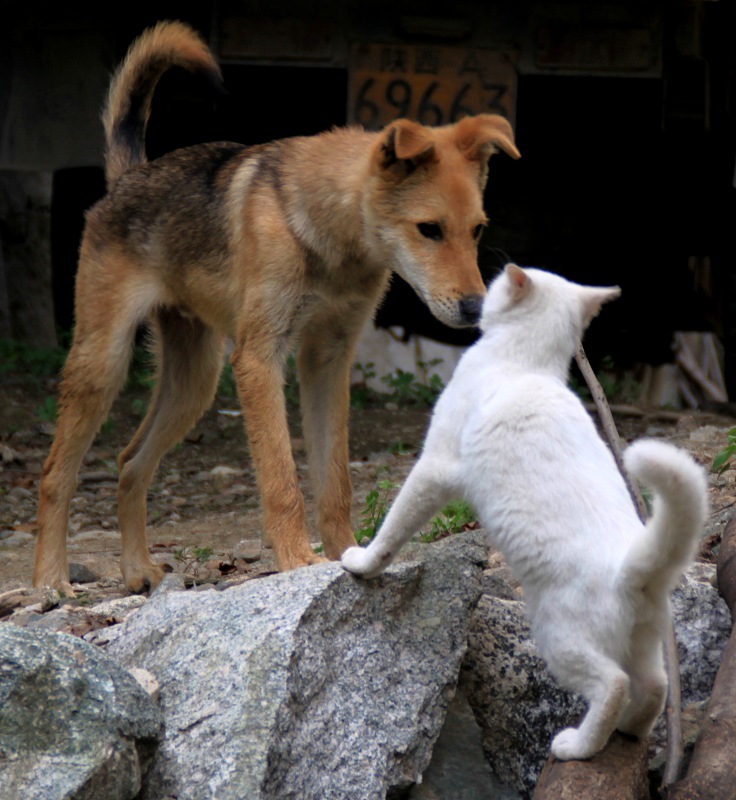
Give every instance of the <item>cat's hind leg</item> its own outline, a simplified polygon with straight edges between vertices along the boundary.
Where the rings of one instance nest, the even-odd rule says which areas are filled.
[[[602,655],[582,654],[578,652],[573,656],[577,661],[574,671],[574,677],[568,674],[565,683],[572,689],[581,693],[589,703],[588,711],[579,727],[564,729],[554,737],[551,747],[552,754],[559,760],[584,760],[590,758],[602,749],[617,726],[620,718],[629,701],[629,677],[615,662]]]
[[[369,578],[377,576],[391,563],[401,548],[427,520],[453,498],[448,465],[436,458],[422,456],[411,472],[391,507],[376,536],[367,547],[351,547],[344,552],[341,561],[345,569],[362,577]]]
[[[667,689],[667,675],[664,667],[662,641],[658,631],[650,625],[635,626],[627,669],[630,680],[630,701],[619,722],[618,728],[621,732],[641,738],[648,736],[664,706]]]

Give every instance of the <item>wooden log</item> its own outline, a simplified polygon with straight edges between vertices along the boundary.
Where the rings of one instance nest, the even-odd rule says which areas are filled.
[[[550,758],[545,765],[536,787],[532,800],[650,800],[647,772],[649,755],[647,741],[635,740],[615,732],[604,749],[590,761],[571,761],[563,762]]]
[[[724,652],[686,777],[669,788],[666,800],[734,800],[736,796],[736,627],[734,627]],[[732,517],[724,532],[717,563],[718,587],[730,610],[732,619],[736,618],[736,517]]]
[[[718,588],[728,607],[733,620],[736,621],[736,516],[732,516],[723,533],[717,560],[717,574]]]

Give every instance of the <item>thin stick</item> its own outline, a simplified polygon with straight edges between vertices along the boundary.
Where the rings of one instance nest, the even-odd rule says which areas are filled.
[[[662,788],[678,779],[681,768],[683,753],[681,702],[681,689],[678,653],[674,629],[672,623],[664,642],[665,667],[668,679],[668,694],[666,708],[667,743],[666,758],[666,766],[663,777]],[[581,343],[574,357],[590,391],[602,426],[610,445],[614,457],[631,495],[641,520],[645,522],[648,516],[648,510],[639,487],[629,479],[623,464],[623,454],[620,438],[604,392],[587,358]]]
[[[590,391],[602,426],[610,445],[614,457],[639,513],[640,518],[643,522],[647,519],[648,513],[647,507],[638,485],[632,483],[624,468],[622,447],[620,438],[604,392],[585,354],[581,343],[575,355],[575,359]]]

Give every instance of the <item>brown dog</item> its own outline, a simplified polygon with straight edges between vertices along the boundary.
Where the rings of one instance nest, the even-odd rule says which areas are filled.
[[[182,23],[162,23],[140,36],[113,78],[104,115],[108,195],[89,211],[77,269],[75,338],[64,369],[57,434],[42,475],[34,584],[71,591],[66,554],[67,517],[81,461],[125,380],[136,328],[147,320],[154,334],[158,378],[147,416],[119,459],[119,517],[122,539],[121,569],[127,586],[134,592],[157,586],[164,573],[149,557],[145,531],[147,489],[160,459],[188,431],[212,402],[221,370],[226,336],[235,342],[232,362],[263,505],[265,530],[282,571],[321,560],[308,545],[304,508],[291,451],[283,391],[283,367],[290,351],[297,349],[302,413],[319,524],[326,555],[335,560],[353,543],[347,437],[350,371],[356,342],[384,293],[393,269],[411,284],[439,320],[457,328],[477,322],[484,289],[477,265],[477,242],[485,222],[482,200],[489,156],[499,148],[519,158],[509,123],[501,116],[483,115],[435,129],[400,119],[377,134],[353,127],[250,147],[226,142],[183,148],[147,164],[143,140],[154,88],[162,74],[175,64],[220,80],[214,56],[196,33]]]

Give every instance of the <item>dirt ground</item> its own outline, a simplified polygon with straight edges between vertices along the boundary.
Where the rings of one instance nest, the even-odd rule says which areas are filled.
[[[261,545],[261,525],[258,498],[236,399],[220,396],[193,432],[164,458],[150,491],[148,539],[154,559],[169,564],[172,571],[187,574],[189,582],[246,581],[275,570],[270,550]],[[55,382],[0,376],[0,617],[12,610],[2,605],[2,596],[30,586],[36,532],[36,496],[42,465],[51,443],[53,423],[46,421],[56,390]],[[117,565],[120,549],[116,512],[116,454],[133,434],[145,406],[145,394],[140,390],[123,393],[86,459],[71,512],[69,550],[82,598],[88,603],[126,595]],[[367,512],[366,496],[381,480],[401,484],[416,459],[429,419],[429,410],[390,406],[352,410],[350,448],[354,489],[353,522],[359,529]],[[626,407],[615,414],[621,437],[626,441],[642,434],[670,439],[689,450],[707,467],[727,443],[727,431],[736,424],[733,417],[701,412],[643,411]],[[735,470],[720,475],[710,472],[712,514],[702,556],[708,559],[736,502]],[[298,408],[291,411],[293,450],[310,508],[305,452],[301,438]],[[25,606],[38,598],[28,593],[21,601]]]
[[[261,523],[258,497],[237,400],[221,396],[183,443],[170,451],[162,461],[148,496],[148,537],[153,558],[202,581],[254,577],[274,570],[270,549],[261,545]],[[56,391],[55,383],[0,377],[0,594],[12,589],[30,587],[36,533],[36,498],[42,466],[52,441],[53,424],[45,419]],[[116,456],[140,424],[147,397],[141,389],[122,394],[85,460],[70,515],[69,561],[90,569],[90,574],[79,571],[79,580],[96,586],[89,588],[95,598],[124,591],[117,566],[120,550],[116,502]],[[429,419],[428,409],[369,408],[353,410],[350,445],[354,500],[354,523],[359,528],[366,513],[366,495],[381,481],[402,482],[414,462]],[[309,506],[311,510],[306,460],[297,407],[290,410],[293,451]],[[316,534],[312,544],[320,544]]]

